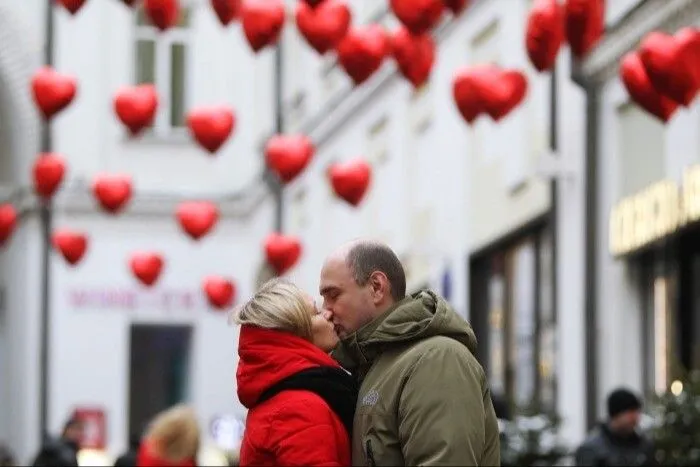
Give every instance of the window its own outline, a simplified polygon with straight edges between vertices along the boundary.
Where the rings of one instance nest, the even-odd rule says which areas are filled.
[[[374,165],[381,164],[387,161],[389,154],[387,135],[388,118],[384,116],[379,119],[369,128],[367,138],[367,149],[366,153],[369,162]]]
[[[486,369],[492,391],[497,397],[505,397],[512,407],[521,411],[553,411],[556,407],[556,318],[553,305],[553,286],[551,245],[552,239],[547,228],[541,228],[519,242],[471,261],[471,317],[478,335],[483,337],[479,347],[479,357]]]
[[[181,9],[180,18],[176,26],[162,33],[151,25],[142,8],[138,8],[137,13],[135,56],[135,84],[143,84],[150,83],[155,84],[159,94],[159,108],[152,131],[157,137],[167,137],[175,131],[181,131],[185,127],[187,72],[187,60],[188,56],[187,45],[189,38],[190,10],[185,8]]]
[[[322,58],[321,63],[322,98],[322,100],[327,101],[336,96],[343,80],[343,72],[337,62],[335,57],[329,55]]]
[[[410,131],[417,135],[424,133],[431,125],[433,116],[432,101],[430,82],[426,82],[424,85],[417,89],[412,93],[409,105],[409,119]]]

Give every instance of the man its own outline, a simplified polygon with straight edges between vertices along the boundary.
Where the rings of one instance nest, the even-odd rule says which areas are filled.
[[[359,379],[360,391],[353,426],[352,465],[453,465],[500,466],[499,431],[484,372],[474,355],[476,339],[470,326],[450,308],[446,301],[427,290],[407,297],[405,272],[396,254],[385,244],[361,240],[345,245],[326,259],[321,272],[320,292],[324,299],[324,311],[332,321],[342,342],[332,355]]]
[[[657,465],[654,459],[654,452],[652,442],[637,432],[642,406],[640,399],[627,389],[619,388],[610,393],[607,402],[609,421],[596,428],[579,448],[576,453],[576,466],[650,466]]]
[[[35,458],[32,465],[36,467],[47,466],[78,466],[77,455],[80,448],[80,442],[82,438],[83,428],[83,423],[77,418],[71,417],[65,424],[60,438],[56,439],[52,437],[46,436],[42,445],[39,453]]]

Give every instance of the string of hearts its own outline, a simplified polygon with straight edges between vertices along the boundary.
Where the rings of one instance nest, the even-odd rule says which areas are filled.
[[[299,0],[294,15],[297,28],[310,46],[320,55],[334,51],[340,64],[356,86],[362,85],[378,70],[389,55],[393,56],[399,71],[414,88],[422,87],[429,78],[435,62],[435,43],[429,32],[440,23],[446,9],[456,16],[468,8],[469,0],[390,0],[390,8],[402,25],[390,35],[378,24],[353,26],[350,9],[343,0]],[[602,34],[603,0],[567,0],[565,11],[556,0],[535,0],[527,24],[526,49],[535,67],[541,72],[552,67],[564,37],[564,30],[574,53],[581,56],[589,51]],[[498,122],[523,101],[527,91],[527,80],[522,72],[486,64],[457,70],[452,83],[456,107],[469,124],[484,112]],[[240,18],[245,39],[256,54],[278,41],[287,16],[283,0],[211,0],[211,6],[223,27]],[[265,147],[265,161],[284,184],[291,182],[308,166],[315,152],[314,144],[304,135],[274,135]],[[236,119],[233,109],[222,106],[192,108],[185,118],[193,140],[211,154],[216,154],[234,132]],[[115,114],[133,138],[153,123],[160,97],[152,84],[120,88],[113,99]],[[35,102],[48,122],[72,103],[77,93],[77,79],[45,66],[37,71],[31,82]],[[371,180],[371,167],[361,157],[331,166],[328,176],[336,195],[355,207],[362,201]],[[133,192],[131,176],[118,174],[100,174],[93,180],[92,193],[105,212],[116,216],[128,204]],[[182,230],[197,241],[212,230],[219,217],[218,207],[207,201],[192,201],[180,204],[175,213]],[[65,177],[66,161],[61,155],[41,154],[33,166],[34,191],[45,200],[53,197]],[[302,248],[298,238],[272,233],[264,241],[267,262],[282,275],[298,261]],[[166,262],[158,252],[137,252],[131,256],[129,264],[135,277],[146,286],[155,285]],[[71,266],[79,263],[87,250],[88,238],[82,233],[64,229],[54,232],[52,243]],[[158,30],[165,31],[176,24],[180,10],[179,0],[143,0],[143,11]],[[203,281],[203,288],[213,306],[223,309],[232,303],[235,292],[234,282],[219,276],[210,276]],[[17,221],[17,213],[11,204],[0,205],[0,247],[11,236]],[[75,16],[87,0],[54,0]],[[138,0],[121,0],[127,7],[136,7]]]

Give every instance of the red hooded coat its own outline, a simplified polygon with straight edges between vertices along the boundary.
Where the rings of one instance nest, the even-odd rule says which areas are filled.
[[[340,367],[333,359],[308,341],[284,332],[263,329],[244,325],[241,330],[239,341],[239,361],[237,373],[238,396],[241,403],[249,409],[240,455],[240,466],[264,465],[275,466],[342,466],[351,465],[349,436],[340,419],[320,396],[308,390],[285,390],[258,405],[257,401],[263,392],[280,381],[300,371],[316,367]]]

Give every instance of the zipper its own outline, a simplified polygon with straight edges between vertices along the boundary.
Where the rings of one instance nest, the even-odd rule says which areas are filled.
[[[368,467],[375,467],[376,465],[371,444],[371,440],[367,439],[365,445],[366,443],[366,451],[367,463]]]

